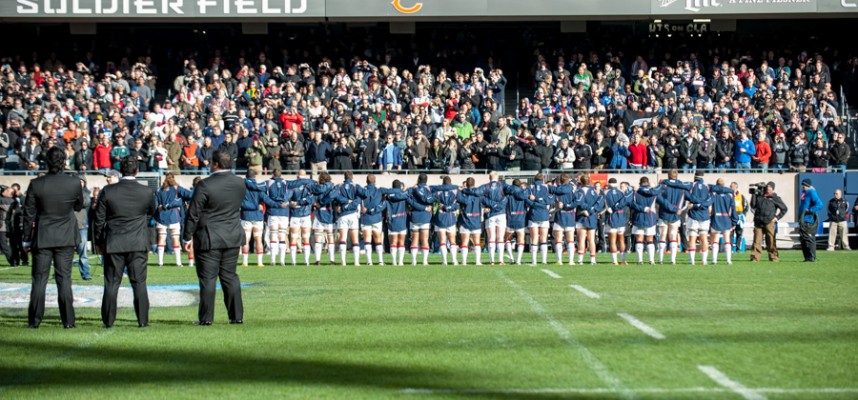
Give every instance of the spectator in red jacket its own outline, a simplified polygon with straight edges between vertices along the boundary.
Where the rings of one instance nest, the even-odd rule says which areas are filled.
[[[628,159],[630,170],[642,170],[647,164],[647,150],[646,145],[642,143],[640,134],[636,133],[633,137],[632,142],[628,149],[631,154]]]
[[[760,127],[755,145],[756,149],[756,154],[752,157],[754,169],[764,173],[768,173],[768,167],[772,154],[771,146],[768,144],[766,130],[764,127]]]
[[[93,160],[94,168],[105,174],[112,166],[110,154],[112,150],[109,137],[106,136],[102,138],[102,142],[96,146],[96,147],[93,151]]]
[[[303,116],[296,112],[293,107],[287,107],[286,111],[280,115],[279,119],[283,126],[281,131],[286,132],[293,131],[298,133],[302,133],[302,126],[304,121]]]

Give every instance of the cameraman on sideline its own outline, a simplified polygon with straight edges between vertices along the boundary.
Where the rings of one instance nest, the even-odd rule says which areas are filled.
[[[769,260],[773,262],[779,262],[775,235],[777,222],[785,215],[788,209],[782,199],[774,192],[775,188],[774,182],[769,182],[764,186],[760,185],[752,186],[750,190],[752,195],[751,202],[751,206],[754,212],[754,227],[753,248],[750,259],[753,262],[759,262],[762,251],[762,243],[764,236],[765,238]]]

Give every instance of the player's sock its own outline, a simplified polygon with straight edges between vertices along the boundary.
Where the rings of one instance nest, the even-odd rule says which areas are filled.
[[[285,264],[286,254],[290,252],[290,245],[286,242],[280,242],[280,249],[279,254],[280,262],[281,264]],[[294,258],[294,249],[291,252],[293,255]]]
[[[315,242],[314,245],[315,261],[320,263],[322,251],[322,243],[320,242]]]
[[[335,246],[333,243],[329,243],[327,246],[329,255],[330,263],[334,263],[335,261]]]
[[[502,241],[497,242],[499,260],[498,261],[502,263],[504,262],[505,251],[508,246],[512,247],[503,241]],[[510,258],[512,258],[512,252],[510,247]],[[494,261],[492,258],[492,262]]]
[[[612,252],[611,254],[612,258],[612,262],[614,263],[618,263],[617,252]]]
[[[659,262],[662,263],[664,262],[664,256],[666,248],[666,243],[663,241],[659,241],[658,249],[659,251]]]
[[[642,242],[638,242],[635,246],[638,257],[638,262],[641,263],[643,262],[643,257],[644,245]]]
[[[305,265],[308,265],[310,260],[311,247],[309,242],[305,242],[303,248]]]
[[[512,242],[506,242],[506,248],[509,255],[509,258],[514,261],[515,261],[515,258],[513,256],[514,247],[519,247],[517,246],[513,246]],[[501,255],[501,258],[503,258],[503,255]],[[520,262],[520,258],[519,256],[519,260]]]
[[[543,264],[547,264],[547,257],[549,245],[548,243],[542,243],[540,246],[541,253],[542,257],[542,262]]]
[[[532,264],[537,264],[537,252],[538,246],[536,245],[531,245],[530,252],[531,250],[532,260]]]
[[[404,259],[406,250],[404,245],[400,245],[399,250],[399,265],[402,266],[404,265]]]
[[[429,252],[429,248],[428,247],[424,247],[423,249],[422,247],[423,263],[425,265],[429,264],[428,263]]]
[[[451,243],[452,260],[454,265],[458,265],[458,250],[459,248],[457,244],[453,243],[452,245]]]
[[[447,259],[448,261],[447,255],[448,257],[448,249],[446,243],[440,245],[440,250],[442,257],[443,261],[443,265],[447,265],[448,264]]]
[[[157,245],[158,265],[162,267],[164,256],[165,246],[161,245]]]
[[[339,247],[340,252],[341,256],[341,261],[344,265],[346,262],[346,243],[344,242],[340,242]]]
[[[467,265],[467,260],[469,251],[469,247],[468,246],[464,246],[461,248],[462,258],[461,264],[463,265]]]
[[[382,244],[376,244],[375,247],[376,253],[378,257],[378,264],[380,265],[384,265],[384,249]]]
[[[596,256],[592,253],[590,253],[590,262],[591,264],[595,264],[596,262]]]
[[[521,262],[524,250],[525,245],[523,244],[518,244],[517,253],[517,259],[516,259],[518,264],[521,264]]]
[[[678,250],[678,244],[675,240],[671,240],[669,246],[670,244],[671,258],[671,263],[675,263],[676,261]]]
[[[292,264],[292,265],[296,265],[297,249],[297,243],[292,243],[290,246],[290,256]]]
[[[269,243],[269,250],[271,262],[273,264],[275,264],[278,256],[279,248],[279,242],[275,240],[271,240]]]
[[[261,249],[256,252],[257,265],[259,266],[263,265],[264,261],[264,253]]]
[[[649,259],[650,263],[654,263],[655,259],[655,244],[653,243],[647,243],[647,250],[649,257]]]
[[[412,265],[416,265],[417,263],[417,256],[418,250],[419,248],[415,246],[416,247],[411,247],[412,263]]]
[[[369,265],[373,265],[372,256],[372,244],[368,242],[364,245],[364,250],[366,257],[368,266]]]
[[[692,265],[695,264],[696,260],[696,248],[690,248],[690,260]]]
[[[176,261],[176,265],[178,266],[182,266],[181,252],[181,248],[177,246],[174,246],[173,249]]]
[[[248,263],[248,252],[242,250],[242,255],[243,265],[247,265]]]
[[[728,264],[732,263],[732,248],[731,243],[725,242],[725,249],[726,261]]]
[[[569,258],[569,263],[570,265],[574,265],[574,256],[576,252],[574,240],[569,242],[567,242],[567,250]]]
[[[360,246],[356,244],[353,244],[352,249],[355,264],[358,265],[360,264]]]
[[[562,264],[563,262],[563,251],[562,242],[556,242],[554,248],[554,250],[558,260],[558,264]]]
[[[719,242],[718,244],[717,242],[712,244],[712,255],[713,255],[712,259],[712,263],[715,264],[717,263],[717,259],[719,251]],[[726,244],[725,242],[725,246],[726,248]]]
[[[583,264],[584,251],[579,251],[577,252],[578,264]]]
[[[490,262],[493,263],[495,262],[495,252],[497,249],[497,244],[494,242],[490,241],[488,245],[489,249],[490,258]],[[499,254],[500,254],[500,261],[503,261],[503,257],[504,257],[502,249],[501,250]]]
[[[475,245],[474,249],[476,260],[476,264],[481,264],[481,260],[482,250],[481,246],[479,243]],[[465,256],[464,259],[467,260],[467,256]]]
[[[702,258],[701,256],[702,263],[705,265],[707,263],[708,257],[708,250],[704,250],[702,253]]]

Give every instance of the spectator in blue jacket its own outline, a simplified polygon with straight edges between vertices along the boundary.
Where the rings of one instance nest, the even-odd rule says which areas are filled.
[[[327,171],[327,167],[328,161],[333,157],[333,149],[328,141],[322,140],[322,135],[319,131],[314,134],[314,141],[309,144],[305,153],[311,167],[312,174],[315,175],[319,172],[323,171]]]
[[[816,228],[818,225],[818,212],[823,208],[823,204],[816,190],[812,185],[812,180],[808,178],[801,181],[802,191],[799,208],[799,217],[801,246],[805,262],[816,262]]]
[[[379,166],[379,170],[385,171],[394,170],[402,170],[402,156],[400,147],[395,144],[394,139],[392,135],[387,135],[386,144],[380,152],[378,162]]]
[[[754,143],[749,139],[747,130],[741,130],[740,137],[735,147],[735,153],[734,158],[737,170],[740,172],[750,172],[752,156],[756,155],[756,149]]]

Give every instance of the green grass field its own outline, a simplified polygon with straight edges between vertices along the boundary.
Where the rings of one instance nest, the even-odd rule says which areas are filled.
[[[132,308],[121,308],[115,328],[102,329],[99,308],[77,308],[78,330],[61,330],[56,304],[48,304],[48,317],[39,330],[26,330],[26,308],[0,308],[0,398],[16,399],[217,398],[373,399],[476,398],[542,399],[578,398],[703,399],[858,399],[858,270],[854,252],[819,253],[820,263],[804,264],[798,251],[784,251],[781,264],[736,262],[731,266],[610,266],[441,266],[437,255],[429,267],[252,267],[239,269],[244,284],[245,325],[228,325],[225,309],[219,303],[213,327],[195,327],[196,306],[151,309],[151,328],[137,329]],[[196,284],[192,268],[152,268],[149,274],[149,285]],[[0,266],[0,282],[29,282],[29,269]],[[101,285],[101,267],[96,267],[93,281],[83,282],[75,270],[75,284]],[[619,314],[643,323],[657,339],[631,324]],[[747,261],[748,252],[735,257]]]

